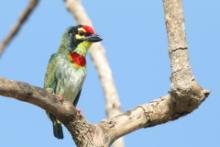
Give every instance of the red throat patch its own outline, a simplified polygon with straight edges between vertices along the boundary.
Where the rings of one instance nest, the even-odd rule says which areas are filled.
[[[84,67],[86,65],[86,61],[85,57],[75,52],[71,52],[70,55],[71,62],[72,62],[81,67]]]

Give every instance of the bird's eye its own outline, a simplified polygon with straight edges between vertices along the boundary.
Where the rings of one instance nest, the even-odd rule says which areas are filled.
[[[78,34],[82,36],[85,35],[85,32],[81,31],[79,31]]]

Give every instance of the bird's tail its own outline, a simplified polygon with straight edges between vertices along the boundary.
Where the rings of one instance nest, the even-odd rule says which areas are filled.
[[[53,132],[55,137],[59,139],[63,139],[63,132],[61,124],[61,122],[57,120],[53,120]]]

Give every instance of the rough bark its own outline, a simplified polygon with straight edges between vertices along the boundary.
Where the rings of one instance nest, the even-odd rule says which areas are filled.
[[[58,118],[68,129],[72,135],[78,147],[89,147],[93,144],[97,145],[97,147],[103,143],[103,142],[97,144],[92,142],[99,142],[104,138],[100,138],[107,135],[100,135],[104,133],[104,131],[98,125],[96,128],[96,126],[88,123],[83,116],[79,113],[78,112],[72,104],[71,102],[67,101],[62,102],[58,101],[55,95],[52,95],[43,89],[39,87],[34,86],[27,83],[16,81],[9,80],[2,78],[0,78],[0,94],[4,96],[10,97],[26,102],[36,105],[49,112]]]
[[[60,120],[61,120],[68,129],[76,143],[78,147],[108,147],[115,140],[122,136],[141,128],[151,127],[157,125],[164,123],[168,121],[176,119],[189,113],[199,105],[208,95],[207,91],[199,87],[192,88],[193,94],[192,92],[191,98],[187,98],[186,100],[179,102],[180,98],[170,95],[164,96],[156,100],[149,103],[138,106],[135,108],[124,113],[118,115],[109,119],[106,119],[97,124],[92,124],[88,123],[82,115],[77,112],[70,102],[66,101],[62,103],[56,100],[56,97],[47,93],[44,89],[20,82],[7,80],[0,77],[0,94],[4,96],[12,97],[38,106],[42,108],[56,116]]]

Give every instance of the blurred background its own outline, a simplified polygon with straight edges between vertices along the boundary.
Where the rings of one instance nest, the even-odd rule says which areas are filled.
[[[130,109],[164,95],[168,92],[170,85],[169,77],[170,73],[167,38],[164,21],[164,17],[163,4],[161,0],[150,1],[140,0],[135,1],[117,0],[106,1],[92,0],[83,0],[84,5],[95,26],[96,30],[104,39],[103,44],[106,48],[106,52],[112,69],[114,78],[117,86],[123,111]],[[125,137],[125,141],[126,147],[196,147],[194,146],[205,147],[210,146],[214,147],[220,145],[220,120],[219,115],[220,93],[219,78],[220,72],[219,68],[220,56],[219,44],[220,32],[220,21],[219,17],[220,11],[220,1],[216,0],[204,1],[186,1],[184,3],[184,7],[186,23],[187,38],[189,46],[190,59],[196,79],[205,88],[211,90],[211,94],[205,102],[195,111],[189,115],[172,122],[150,128],[139,130],[130,134]],[[63,1],[46,0],[40,2],[37,8],[23,27],[17,36],[9,46],[0,61],[0,76],[9,79],[23,81],[42,87],[47,64],[51,54],[55,52],[59,46],[61,37],[66,27],[77,24],[72,17],[67,11],[64,5]],[[12,147],[16,146],[37,147],[41,146],[60,147],[70,147],[75,146],[70,135],[66,129],[64,133],[65,137],[64,140],[57,140],[53,136],[51,123],[42,109],[32,105],[8,98],[0,97],[0,146],[5,146]],[[104,97],[97,74],[91,61],[88,55],[88,75],[83,87],[82,94],[78,106],[89,121],[95,123],[105,118]],[[26,0],[20,0],[18,1],[8,0],[0,2],[0,41],[4,38],[16,21],[20,14],[30,1]]]

